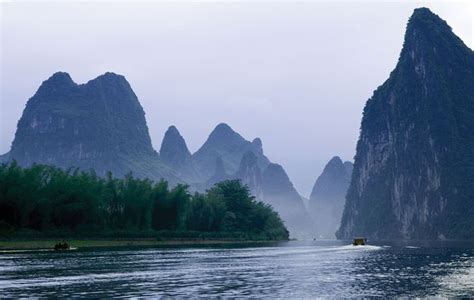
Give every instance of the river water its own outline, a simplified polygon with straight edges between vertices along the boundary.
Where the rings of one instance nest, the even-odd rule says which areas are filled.
[[[386,243],[355,247],[340,241],[293,241],[260,245],[189,248],[141,248],[87,249],[60,253],[52,252],[0,253],[0,296],[5,297],[71,297],[192,296],[265,297],[294,298],[320,296],[327,297],[398,296],[414,297],[441,296],[474,297],[474,243]]]

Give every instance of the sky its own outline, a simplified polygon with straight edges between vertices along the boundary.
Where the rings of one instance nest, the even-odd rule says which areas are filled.
[[[28,99],[32,97],[42,82],[58,71],[68,72],[76,83],[84,83],[108,71],[124,75],[130,83],[144,108],[153,145],[158,151],[166,128],[175,124],[186,140],[191,152],[197,151],[217,123],[225,122],[247,139],[261,137],[265,154],[273,161],[283,165],[297,189],[306,198],[329,158],[338,155],[344,160],[353,160],[364,105],[375,89],[385,81],[396,63],[402,46],[406,24],[415,7],[426,6],[447,21],[459,37],[473,49],[474,1],[345,1],[284,1],[140,2],[126,1],[72,2],[50,2],[4,1],[0,3],[0,69],[0,153],[8,152],[20,117]]]

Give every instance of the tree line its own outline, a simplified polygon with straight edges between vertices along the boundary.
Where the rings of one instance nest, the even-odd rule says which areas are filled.
[[[269,205],[256,201],[249,191],[248,187],[243,185],[237,179],[220,182],[204,193],[190,193],[188,186],[179,184],[171,188],[165,180],[154,182],[148,179],[138,179],[129,174],[123,178],[114,178],[110,172],[104,179],[91,171],[86,172],[78,169],[64,170],[56,167],[44,165],[34,165],[24,169],[15,162],[0,165],[0,232],[9,233],[28,230],[34,232],[52,232],[62,230],[76,234],[100,234],[106,232],[134,232],[138,235],[145,232],[149,235],[155,232],[186,232],[190,235],[201,233],[213,233],[217,236],[228,236],[238,233],[240,237],[255,239],[288,239],[288,232],[279,216]]]

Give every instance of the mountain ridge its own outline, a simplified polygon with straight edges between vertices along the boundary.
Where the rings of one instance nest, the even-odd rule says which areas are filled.
[[[337,234],[338,238],[349,238],[360,235],[375,239],[458,239],[471,238],[474,225],[470,220],[474,209],[474,189],[466,179],[474,176],[474,139],[472,135],[474,122],[474,53],[452,31],[448,24],[426,8],[415,10],[407,25],[405,39],[398,63],[386,81],[374,93],[365,106],[357,148],[352,179],[348,192],[340,229]]]
[[[257,156],[257,160],[261,168],[265,168],[269,164],[269,160],[263,153],[262,144],[259,138],[254,139],[252,142],[246,140],[238,133],[225,123],[219,123],[210,134],[204,143],[196,152],[192,154],[192,158],[197,171],[200,175],[202,180],[206,180],[212,176],[212,169],[208,166],[213,166],[217,158],[220,157],[223,159],[225,169],[228,174],[233,174],[238,171],[243,154],[248,151],[252,151]]]
[[[34,163],[50,164],[65,168],[77,167],[84,170],[94,169],[98,174],[104,176],[109,170],[118,177],[133,172],[136,176],[154,179],[165,178],[174,184],[180,181],[173,171],[161,163],[156,152],[152,147],[144,112],[137,97],[124,76],[109,72],[99,76],[83,84],[76,84],[68,73],[56,72],[41,84],[37,91],[28,101],[17,126],[17,130],[8,155],[10,160],[15,159],[21,166],[28,166]]]

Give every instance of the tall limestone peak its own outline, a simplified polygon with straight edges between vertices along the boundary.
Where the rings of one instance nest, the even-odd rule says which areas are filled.
[[[94,81],[105,82],[111,84],[125,84],[129,86],[129,84],[125,77],[123,75],[117,74],[113,72],[107,72],[103,74],[92,80],[90,81]]]
[[[226,146],[226,143],[233,143],[231,142],[237,143],[242,141],[245,139],[241,136],[230,127],[230,126],[225,123],[219,123],[214,129],[209,136],[207,140],[204,145],[208,144],[222,146]]]
[[[442,19],[437,15],[430,11],[428,8],[423,7],[415,9],[407,24],[403,48],[403,51],[409,52],[413,50],[432,50],[435,54],[437,50],[430,46],[437,44],[438,45],[445,44],[449,47],[453,47],[452,43],[458,44],[464,44],[461,39],[454,34],[451,27]],[[419,56],[423,52],[417,52],[415,56]],[[413,56],[410,52],[406,54]]]
[[[407,46],[407,43],[417,43],[421,42],[420,38],[420,34],[430,37],[436,38],[450,36],[457,38],[452,32],[452,28],[446,22],[428,8],[422,7],[414,10],[408,22],[405,34],[405,42],[404,46]]]
[[[178,130],[175,126],[170,126],[165,133],[161,146],[160,151],[160,156],[162,161],[168,165],[173,168],[182,169],[186,164],[190,162],[191,158],[191,154],[188,148],[184,139]]]
[[[352,163],[348,162],[343,162],[340,157],[335,156],[327,163],[323,171],[314,184],[310,198],[308,208],[310,214],[315,221],[317,235],[326,238],[334,238],[340,222],[345,202],[345,198],[350,181],[352,170]]]
[[[56,72],[46,80],[42,82],[35,95],[36,97],[31,98],[28,102],[29,105],[34,105],[34,102],[40,99],[42,102],[49,101],[61,100],[56,98],[61,95],[66,92],[69,92],[78,86],[72,79],[68,73],[64,72]]]
[[[172,125],[166,131],[160,147],[160,158],[162,162],[172,169],[176,171],[179,177],[189,183],[193,183],[198,182],[199,178],[193,164],[191,154],[184,139],[176,127]]]
[[[232,151],[234,147],[238,147],[247,141],[240,135],[236,132],[228,125],[224,123],[219,123],[213,130],[205,142],[196,154],[198,154],[209,149],[216,149],[223,152],[227,152]]]
[[[52,86],[70,86],[77,85],[72,79],[70,75],[66,72],[56,72],[49,78],[42,83],[41,87]]]
[[[408,72],[414,72],[419,79],[424,80],[431,80],[440,71],[443,76],[448,75],[456,68],[463,67],[465,62],[463,57],[472,55],[472,50],[467,47],[460,38],[454,34],[451,27],[442,19],[427,8],[419,8],[414,11],[407,25],[404,42],[399,61],[395,71],[402,76]],[[446,67],[444,68],[437,70],[438,64]]]
[[[144,112],[135,94],[124,77],[109,72],[81,85],[75,84],[67,73],[58,72],[42,83],[37,92],[28,102],[18,123],[14,140],[8,158],[17,160],[20,165],[30,165],[34,163],[51,164],[66,168],[77,167],[84,169],[93,169],[101,175],[111,170],[116,176],[121,176],[131,171],[138,176],[156,179],[164,177],[174,182],[178,181],[173,172],[160,163],[158,156],[152,147]]]
[[[471,218],[474,211],[474,189],[469,179],[474,176],[474,134],[474,104],[474,53],[452,31],[446,22],[425,8],[415,10],[407,26],[404,45],[397,65],[385,83],[376,90],[365,106],[356,153],[351,183],[347,195],[345,209],[337,236],[342,239],[360,235],[375,239],[399,239],[474,238],[474,223]]]
[[[350,178],[351,173],[348,173],[348,167],[343,162],[339,156],[335,156],[327,163],[322,173],[318,178],[314,184],[310,198],[314,201],[318,201],[330,200],[336,198],[344,198],[349,184]]]
[[[216,158],[219,157],[223,160],[225,171],[226,169],[227,174],[235,174],[238,170],[243,156],[247,151],[251,151],[256,154],[259,166],[264,169],[269,162],[268,158],[266,158],[261,147],[261,142],[259,139],[253,142],[251,142],[245,139],[228,125],[224,123],[219,123],[211,133],[206,141],[197,152],[193,154],[193,160],[197,170],[202,178],[206,180],[213,175],[212,171]]]

